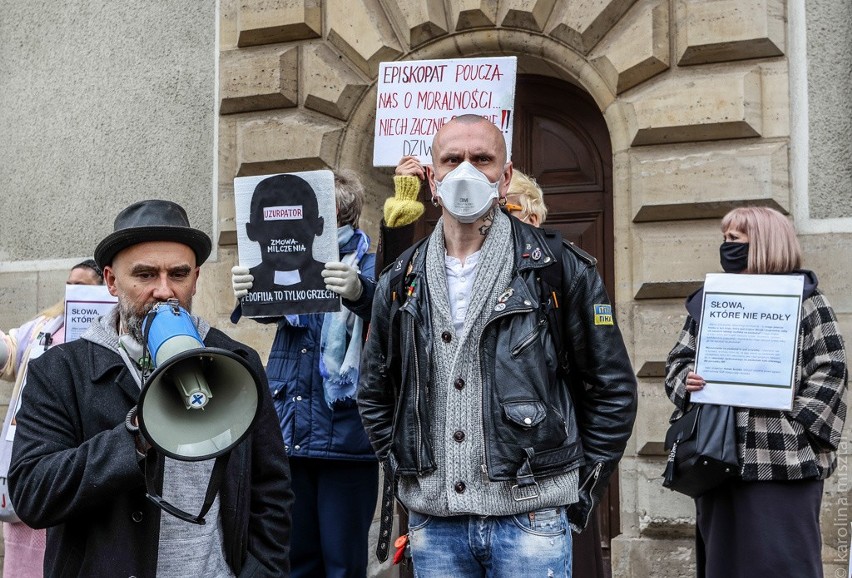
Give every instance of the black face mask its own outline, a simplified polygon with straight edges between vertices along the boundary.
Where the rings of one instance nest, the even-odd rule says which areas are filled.
[[[723,269],[726,273],[739,273],[743,271],[747,268],[748,263],[749,243],[733,242],[723,242],[720,247],[720,262]]]

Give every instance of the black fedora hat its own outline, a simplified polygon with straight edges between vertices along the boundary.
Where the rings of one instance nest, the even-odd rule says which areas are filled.
[[[95,260],[101,268],[110,265],[115,255],[122,250],[136,244],[155,241],[170,241],[185,244],[193,250],[196,256],[196,265],[201,265],[208,257],[211,251],[212,244],[210,239],[204,232],[190,227],[188,218],[184,209],[176,203],[164,200],[144,200],[130,205],[119,213],[114,222],[114,231],[100,242],[94,253]]]

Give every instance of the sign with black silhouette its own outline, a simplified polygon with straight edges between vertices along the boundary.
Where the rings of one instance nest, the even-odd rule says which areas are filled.
[[[254,279],[251,290],[241,300],[243,316],[252,317],[279,317],[285,315],[338,311],[341,305],[338,294],[326,289],[321,273],[326,262],[338,260],[336,213],[333,172],[327,170],[235,178],[235,204],[239,262],[241,266],[248,267]]]

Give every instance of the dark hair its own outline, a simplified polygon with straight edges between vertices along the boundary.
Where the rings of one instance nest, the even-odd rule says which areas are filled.
[[[252,195],[250,206],[250,221],[259,225],[263,223],[263,208],[270,203],[284,203],[303,204],[303,218],[315,221],[319,216],[318,205],[314,190],[308,182],[298,176],[290,174],[282,174],[266,178],[258,183]]]
[[[73,266],[71,269],[72,270],[80,268],[86,268],[91,270],[95,274],[99,281],[99,284],[103,284],[104,280],[103,273],[101,269],[97,264],[94,259],[87,259]]]

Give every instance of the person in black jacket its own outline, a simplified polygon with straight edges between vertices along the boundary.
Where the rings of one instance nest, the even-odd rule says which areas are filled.
[[[269,355],[266,372],[286,451],[289,457],[295,497],[292,512],[293,524],[298,530],[293,537],[290,552],[291,577],[296,578],[365,578],[368,570],[368,540],[377,498],[379,473],[378,464],[360,420],[355,400],[364,332],[369,321],[375,284],[374,254],[367,252],[371,239],[358,227],[365,194],[364,188],[354,171],[343,169],[334,173],[339,262],[328,262],[322,272],[328,291],[343,298],[340,312],[255,318],[259,323],[276,323],[275,337]],[[255,282],[251,270],[236,265],[232,270],[232,285],[237,299],[243,298]],[[277,221],[277,230],[270,226],[270,235],[283,235],[287,224]],[[231,319],[237,322],[243,313],[243,302],[238,302]]]
[[[142,344],[142,320],[155,304],[175,298],[189,312],[201,265],[209,255],[212,243],[204,232],[191,228],[184,209],[171,201],[147,200],[130,205],[115,219],[115,230],[96,247],[95,259],[103,269],[106,285],[119,302],[109,315],[99,318],[79,340],[53,347],[31,364],[18,419],[9,482],[17,513],[29,526],[48,529],[44,568],[47,576],[216,576],[289,576],[290,508],[293,500],[288,464],[259,355],[193,316],[192,321],[206,346],[228,350],[243,358],[262,385],[260,416],[252,432],[232,450],[220,491],[206,516],[207,523],[199,526],[165,514],[146,496],[144,465],[154,452],[140,433],[135,414],[140,387],[152,368]],[[211,473],[212,461],[188,462],[166,459],[165,474],[155,481],[163,497],[184,510],[199,511]]]
[[[394,195],[385,201],[377,261],[387,263],[394,261],[414,242],[416,221],[421,218],[424,212],[423,204],[418,200],[421,184],[426,178],[426,171],[415,156],[402,157],[395,170],[394,183]],[[544,224],[548,211],[544,201],[544,193],[534,179],[517,170],[513,170],[513,174],[506,197],[507,202],[502,207],[507,213],[523,222],[539,227]],[[606,578],[607,570],[604,561],[601,541],[599,515],[593,514],[585,531],[572,535],[572,575],[584,578]],[[407,532],[407,514],[400,512],[402,517],[401,532]]]
[[[441,206],[443,215],[429,239],[418,248],[407,267],[404,289],[391,288],[389,271],[377,285],[358,398],[361,415],[371,441],[390,478],[398,476],[398,497],[408,507],[412,557],[418,576],[490,576],[522,567],[526,575],[570,576],[571,524],[582,529],[622,454],[636,415],[636,382],[602,282],[595,269],[594,259],[572,246],[563,244],[561,254],[552,254],[542,231],[510,218],[496,207],[506,194],[512,175],[502,135],[492,123],[475,115],[463,115],[444,125],[433,139],[433,167],[426,170],[434,202]],[[538,278],[545,267],[561,266],[561,294],[542,295]],[[552,307],[561,318],[561,335],[555,340],[546,320]]]

